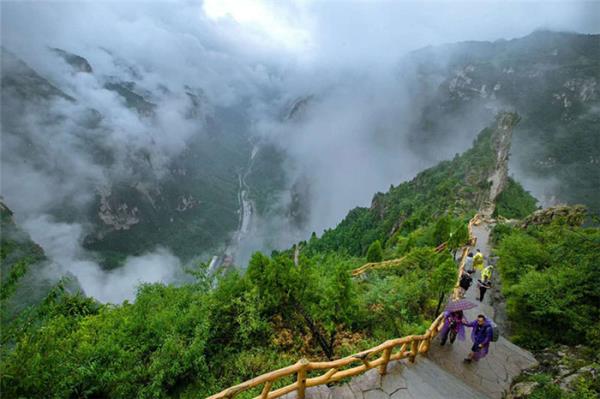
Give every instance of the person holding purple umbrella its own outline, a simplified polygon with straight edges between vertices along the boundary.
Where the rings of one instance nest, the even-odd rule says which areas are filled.
[[[471,336],[473,343],[471,350],[467,358],[463,359],[466,363],[470,363],[474,360],[477,361],[486,356],[489,350],[489,345],[492,340],[493,334],[493,330],[491,322],[483,315],[479,314],[476,320],[465,324],[468,327],[472,328]]]
[[[440,331],[441,337],[441,346],[444,346],[449,336],[450,338],[450,343],[453,344],[457,336],[459,340],[464,340],[465,336],[465,330],[464,325],[469,323],[465,317],[462,310],[451,312],[447,310],[444,313],[444,325]]]
[[[462,311],[476,307],[478,306],[474,303],[465,299],[459,299],[448,303],[444,313],[444,324],[441,330],[441,345],[445,344],[449,335],[450,337],[450,341],[452,344],[457,336],[458,336],[460,340],[464,339],[464,325],[469,324]]]

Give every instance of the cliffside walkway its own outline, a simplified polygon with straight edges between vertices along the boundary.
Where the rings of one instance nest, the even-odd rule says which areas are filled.
[[[534,366],[537,362],[531,353],[515,345],[500,335],[499,341],[490,343],[489,354],[478,362],[467,364],[462,361],[468,352],[471,345],[471,341],[467,330],[467,338],[463,341],[456,340],[452,345],[447,344],[443,347],[438,344],[431,346],[428,357],[445,371],[459,379],[471,387],[491,398],[501,398],[503,393],[509,389],[512,379],[524,369]],[[479,305],[479,307],[465,311],[466,318],[470,321],[475,319],[478,314],[483,314],[487,317],[493,319],[494,315],[493,307],[488,303],[491,296],[489,292],[483,303],[477,301],[479,294],[478,287],[474,284],[466,293],[464,297]],[[473,235],[478,239],[475,247],[480,249],[484,256],[488,257],[490,253],[488,242],[490,226],[485,222],[473,227]],[[480,276],[478,271],[475,280]]]
[[[307,389],[305,398],[326,399],[344,398],[353,399],[421,399],[454,398],[458,399],[483,398],[502,398],[503,393],[508,391],[512,380],[524,369],[534,366],[537,362],[531,353],[513,344],[501,336],[498,341],[490,344],[489,355],[477,362],[467,364],[462,361],[469,352],[471,341],[468,334],[464,341],[455,340],[454,344],[439,345],[439,338],[433,341],[425,357],[418,358],[414,364],[403,361],[392,362],[388,366],[386,375],[381,376],[376,370],[372,370],[342,385],[333,387],[321,386]],[[466,292],[465,298],[477,303],[478,307],[464,312],[468,320],[474,320],[478,314],[483,314],[493,319],[493,309],[489,302],[490,294],[482,303],[477,301],[478,290],[475,284]],[[477,239],[474,248],[479,248],[486,258],[490,253],[488,242],[490,227],[485,221],[472,227],[472,234]],[[283,396],[287,399],[297,398],[296,392]]]

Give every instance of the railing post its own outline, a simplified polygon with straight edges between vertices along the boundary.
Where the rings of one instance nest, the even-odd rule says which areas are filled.
[[[387,365],[388,365],[392,350],[392,347],[388,348],[386,348],[383,353],[383,362],[379,367],[379,371],[380,375],[385,375],[387,371]]]
[[[418,344],[419,344],[418,340],[414,339],[411,342],[411,354],[409,355],[409,359],[410,363],[414,363],[416,356],[418,352]]]
[[[268,399],[268,395],[270,391],[272,385],[272,381],[266,381],[265,384],[261,393],[261,399]]]
[[[418,352],[423,354],[427,352],[429,348],[430,338],[425,338],[427,339],[422,340],[419,345],[418,348]]]
[[[308,359],[302,358],[299,362],[301,366],[297,373],[297,399],[305,399],[306,381],[307,367],[309,363]]]

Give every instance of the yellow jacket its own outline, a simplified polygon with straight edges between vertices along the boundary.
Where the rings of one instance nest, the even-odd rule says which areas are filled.
[[[490,281],[492,277],[493,267],[494,266],[488,266],[483,270],[481,274],[482,280],[486,281]]]
[[[473,265],[474,269],[479,270],[483,269],[484,258],[482,253],[479,252],[475,254],[473,260]]]

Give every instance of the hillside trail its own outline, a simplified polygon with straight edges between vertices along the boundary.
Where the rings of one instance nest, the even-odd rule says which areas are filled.
[[[531,353],[512,343],[501,335],[498,341],[490,343],[489,354],[478,362],[467,364],[462,361],[469,352],[472,343],[470,337],[470,329],[468,329],[466,339],[462,341],[456,340],[453,345],[440,346],[439,342],[431,346],[428,357],[443,369],[473,388],[492,398],[501,398],[503,394],[508,391],[513,378],[520,374],[522,370],[534,366],[538,363]],[[489,197],[479,209],[480,222],[473,226],[472,233],[476,240],[475,246],[471,248],[472,252],[479,248],[486,260],[486,266],[491,254],[490,234],[495,222],[492,217],[495,209],[495,200],[502,191],[507,181],[508,169],[508,159],[512,130],[501,123],[496,145],[497,152],[496,167],[487,180],[491,182]],[[473,276],[473,284],[465,294],[465,298],[479,306],[464,312],[468,321],[475,320],[480,313],[492,320],[494,319],[494,310],[490,303],[491,292],[488,292],[482,303],[478,301],[479,295],[479,290],[476,283],[481,276],[481,272],[477,271]],[[492,280],[493,284],[500,280],[496,270]]]
[[[504,392],[510,388],[511,381],[524,369],[534,366],[537,362],[531,353],[512,343],[501,335],[498,341],[490,344],[489,354],[478,362],[467,364],[463,362],[472,344],[469,335],[470,329],[464,341],[456,340],[453,345],[440,346],[439,341],[431,346],[428,357],[443,369],[471,387],[480,391],[488,397],[493,398],[501,398]],[[477,304],[476,308],[465,311],[466,318],[470,321],[475,320],[478,314],[482,314],[493,320],[494,311],[489,302],[491,295],[487,295],[482,303],[478,301],[479,289],[474,283],[465,294],[465,298]],[[489,236],[492,228],[485,213],[483,222],[473,227],[473,235],[478,239],[475,247],[480,249],[488,260],[490,255]],[[481,277],[479,270],[474,277],[474,281]]]
[[[439,336],[433,341],[426,358],[419,356],[413,365],[404,360],[389,363],[386,375],[381,376],[377,370],[373,369],[341,385],[312,387],[307,389],[305,398],[310,399],[333,399],[337,398],[360,399],[455,399],[487,398],[499,399],[509,390],[512,380],[525,369],[534,366],[538,363],[531,353],[510,342],[501,335],[498,341],[490,344],[489,354],[478,362],[467,364],[462,361],[469,352],[471,344],[469,330],[464,341],[457,340],[452,344],[441,346]],[[479,225],[473,226],[473,234],[478,240],[474,248],[479,248],[486,258],[490,256],[489,237],[491,229],[490,218],[491,212],[485,209],[481,212],[483,221]],[[482,303],[476,300],[478,290],[475,284],[466,292],[465,297],[479,306],[466,311],[465,315],[470,322],[482,313],[493,320],[493,309],[489,302],[489,295]],[[295,392],[282,396],[287,399],[297,398]]]
[[[305,398],[403,399],[459,399],[482,398],[501,399],[505,393],[509,391],[512,380],[525,369],[535,366],[537,362],[531,353],[510,342],[501,335],[497,342],[490,343],[489,354],[478,362],[466,363],[462,360],[469,354],[471,344],[469,328],[464,341],[457,340],[452,344],[440,345],[440,335],[433,341],[426,357],[419,356],[413,364],[403,360],[390,362],[386,374],[381,376],[375,368],[341,385],[312,387],[307,389]],[[508,160],[514,117],[506,113],[498,121],[498,128],[495,136],[496,166],[488,178],[490,185],[489,195],[479,209],[479,223],[473,226],[472,233],[477,243],[470,250],[480,249],[488,262],[491,250],[489,243],[491,229],[495,222],[492,218],[495,207],[495,200],[507,184],[508,172]],[[477,304],[475,308],[466,311],[465,316],[470,321],[475,320],[479,313],[493,320],[494,310],[490,303],[491,291],[482,302],[477,301],[479,290],[476,283],[465,293],[465,298]],[[287,399],[296,398],[295,392],[282,396]],[[480,276],[479,270],[473,277],[475,282]],[[497,272],[492,281],[498,281]]]

